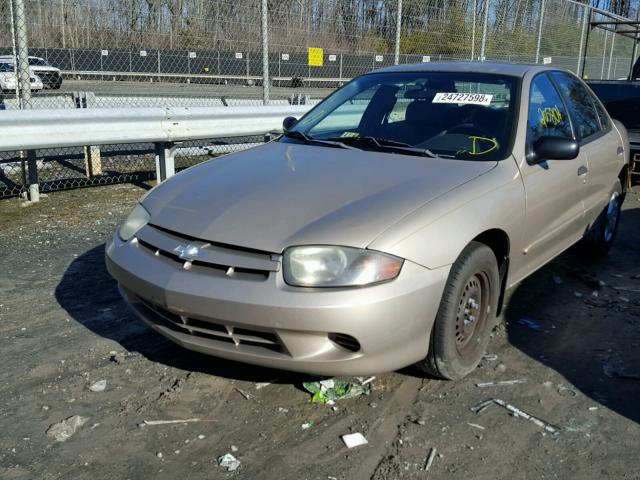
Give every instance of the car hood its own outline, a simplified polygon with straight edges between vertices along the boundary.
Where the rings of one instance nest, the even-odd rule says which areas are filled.
[[[198,239],[278,253],[292,245],[315,244],[343,245],[364,248],[386,229],[417,208],[452,189],[492,169],[497,162],[451,160],[276,142],[210,161],[184,171],[152,190],[142,202],[151,215],[151,223]]]

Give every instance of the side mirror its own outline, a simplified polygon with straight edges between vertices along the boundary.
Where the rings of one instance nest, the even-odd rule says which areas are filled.
[[[282,127],[283,125],[283,130],[285,133],[295,126],[298,121],[298,119],[290,116],[291,117],[287,117],[283,120]]]
[[[568,160],[575,159],[579,153],[579,143],[572,139],[548,136],[544,136],[536,140],[527,156],[527,162],[532,165],[543,162],[546,160]]]

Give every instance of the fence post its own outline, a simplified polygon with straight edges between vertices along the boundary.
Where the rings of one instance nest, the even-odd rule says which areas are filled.
[[[542,33],[544,18],[544,14],[545,0],[541,0],[540,20],[539,21],[538,33],[536,51],[536,56],[535,63],[537,64],[539,61],[541,43]]]
[[[582,24],[580,40],[580,44],[578,57],[578,61],[576,70],[576,74],[579,75],[581,74],[581,70],[583,58],[584,39],[587,22],[587,9],[590,7],[585,6],[583,11],[582,20]]]
[[[30,72],[28,60],[28,51],[27,30],[25,20],[25,12],[23,0],[13,0],[13,5],[15,40],[17,57],[16,59],[19,90],[19,100],[22,109],[32,109],[31,99]],[[37,164],[35,156],[35,151],[26,151],[28,174],[28,184],[29,200],[33,202],[39,201],[39,186]]]
[[[610,50],[609,62],[608,66],[607,75],[607,79],[610,79],[611,71],[612,59],[615,42],[615,32],[613,32]]]
[[[485,10],[484,14],[483,33],[481,47],[480,61],[484,61],[485,59],[486,38],[487,32],[488,16],[489,10],[489,6],[490,0],[485,0]]]
[[[395,66],[399,64],[400,49],[401,35],[402,13],[402,0],[397,0],[397,7],[396,26],[395,43],[394,62]]]
[[[263,104],[268,106],[269,102],[269,51],[268,32],[268,0],[262,0],[261,15],[262,39],[263,72]]]
[[[471,59],[473,62],[475,55],[475,42],[476,26],[477,4],[477,0],[473,0],[472,23],[472,29],[471,52]]]
[[[606,57],[606,53],[608,37],[608,31],[605,31],[605,37],[603,53],[602,61],[602,65],[600,79],[604,79],[604,72]]]
[[[583,80],[585,77],[586,64],[587,50],[591,27],[592,10],[591,7],[587,7],[588,11],[587,19],[586,23],[589,24],[589,28],[586,31],[583,54],[582,57],[582,64],[580,76]]]

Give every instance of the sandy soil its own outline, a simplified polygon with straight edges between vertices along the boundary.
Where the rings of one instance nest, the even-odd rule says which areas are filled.
[[[640,432],[640,292],[640,264],[640,203],[636,194],[627,196],[617,243],[607,259],[587,259],[575,247],[512,290],[500,325],[495,331],[488,356],[471,376],[457,383],[423,379],[413,368],[376,376],[371,396],[337,402],[335,408],[311,403],[302,386],[305,376],[241,365],[186,351],[150,330],[128,312],[103,264],[104,245],[144,190],[129,184],[52,193],[37,205],[22,207],[17,199],[0,200],[0,479],[213,479],[224,478],[269,479],[394,479],[398,478],[559,479],[640,479],[638,444]],[[495,404],[477,414],[469,408],[496,397],[560,429],[556,436]],[[67,442],[56,442],[46,434],[50,426],[74,414],[90,418]],[[363,432],[369,445],[348,450],[339,437],[350,432]],[[231,452],[242,462],[233,474],[216,464],[218,457]],[[140,427],[144,420],[186,419],[195,417],[209,421]],[[526,382],[509,386],[479,388],[477,383],[518,379]],[[97,393],[88,389],[96,380],[107,380],[106,390]],[[523,316],[541,325],[538,332],[518,323]],[[436,450],[429,471],[424,471],[431,448]],[[257,390],[257,382],[273,382]]]

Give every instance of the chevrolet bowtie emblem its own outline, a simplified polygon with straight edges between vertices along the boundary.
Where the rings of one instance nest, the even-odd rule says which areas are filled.
[[[180,258],[188,261],[192,261],[197,258],[204,256],[204,253],[200,251],[200,247],[194,245],[188,244],[186,245],[178,245],[173,251],[178,253]]]

